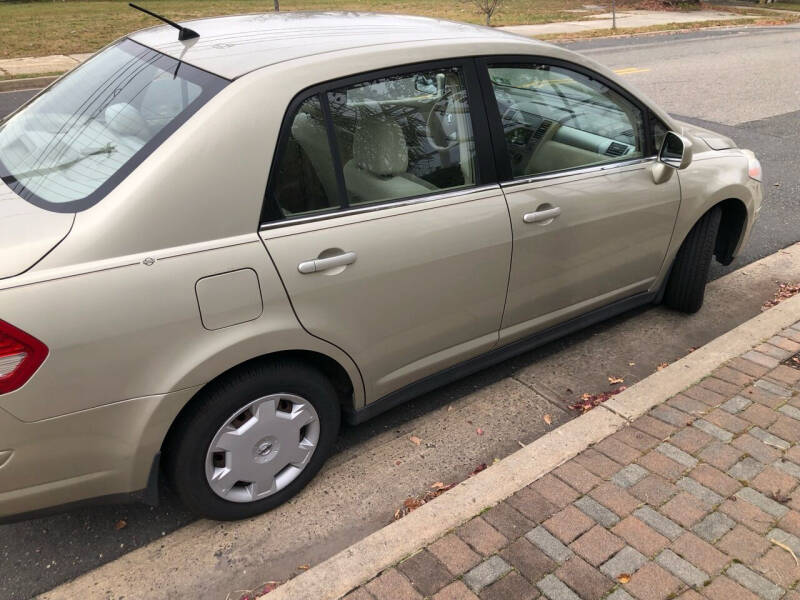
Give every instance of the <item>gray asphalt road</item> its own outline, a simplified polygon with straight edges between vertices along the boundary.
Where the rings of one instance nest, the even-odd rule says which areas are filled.
[[[313,493],[332,495],[324,503],[304,493],[287,510],[297,513],[298,541],[285,538],[282,527],[289,513],[277,512],[257,520],[260,533],[282,550],[258,558],[259,575],[253,575],[252,559],[237,555],[235,538],[247,530],[220,526],[231,554],[219,559],[215,576],[221,586],[196,597],[226,597],[219,591],[250,587],[249,583],[286,577],[300,564],[319,561],[357,537],[386,523],[402,494],[420,493],[433,481],[461,479],[476,463],[503,456],[545,430],[540,415],[552,414],[555,425],[571,417],[564,404],[581,391],[598,391],[609,373],[625,376],[627,384],[647,375],[663,360],[670,361],[753,315],[770,292],[771,271],[758,277],[725,278],[714,290],[707,307],[697,316],[685,320],[661,309],[638,311],[566,338],[419,399],[363,425],[343,431],[338,450]],[[797,208],[800,197],[800,71],[800,27],[742,29],[583,42],[568,45],[613,68],[626,70],[624,77],[679,117],[733,137],[740,145],[755,150],[765,166],[767,194],[762,216],[743,255],[730,268],[714,267],[715,278],[800,240],[800,219]],[[192,521],[167,492],[161,507],[115,506],[80,510],[62,515],[0,527],[0,598],[24,600],[166,535],[162,547],[169,548],[169,533]],[[385,476],[370,468],[370,462],[397,453],[411,430],[428,442],[425,448],[400,457],[414,468],[400,474],[387,469]],[[0,93],[0,117],[17,107],[31,92]],[[194,558],[187,556],[185,565],[152,564],[180,579]],[[196,522],[187,531],[206,536],[217,528]],[[513,374],[521,389],[508,389],[497,383]],[[476,441],[473,424],[480,419],[487,434]],[[352,504],[347,515],[333,489]],[[474,399],[476,389],[496,403]],[[505,415],[491,414],[501,401]],[[200,549],[207,555],[215,552],[211,546]],[[451,414],[444,406],[457,406]]]

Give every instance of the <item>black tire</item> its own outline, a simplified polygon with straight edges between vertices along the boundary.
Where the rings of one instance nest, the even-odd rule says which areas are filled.
[[[203,390],[176,424],[164,448],[165,473],[174,491],[185,506],[196,515],[220,521],[237,520],[255,516],[278,506],[296,494],[314,477],[330,454],[340,426],[340,407],[337,395],[329,380],[313,368],[295,361],[277,361],[269,363],[246,366],[211,384]],[[233,502],[220,497],[211,489],[206,478],[205,461],[208,448],[215,434],[231,415],[252,401],[271,393],[288,393],[300,396],[312,404],[319,418],[320,434],[316,449],[305,467],[294,480],[284,488],[263,499],[245,503]]]
[[[695,313],[702,307],[709,269],[715,246],[722,213],[720,207],[714,207],[704,215],[694,226],[685,239],[677,254],[667,283],[663,301],[669,307],[687,313]]]

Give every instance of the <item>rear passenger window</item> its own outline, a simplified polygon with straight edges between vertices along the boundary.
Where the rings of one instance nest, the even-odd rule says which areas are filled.
[[[275,175],[274,198],[283,217],[319,212],[339,206],[336,177],[326,127],[318,97],[314,96],[303,103],[292,118],[290,134],[281,154]]]
[[[448,68],[407,74],[368,81],[330,92],[328,98],[337,143],[342,163],[348,203],[354,205],[420,196],[475,184],[475,148],[463,76],[460,69]]]

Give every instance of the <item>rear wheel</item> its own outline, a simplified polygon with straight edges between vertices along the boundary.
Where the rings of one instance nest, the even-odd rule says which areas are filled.
[[[718,206],[706,213],[695,225],[687,236],[677,254],[667,284],[663,301],[666,306],[688,313],[695,313],[702,307],[709,269],[714,250],[722,212]]]
[[[165,450],[166,472],[177,495],[188,508],[200,516],[218,520],[235,520],[256,515],[280,505],[302,489],[319,470],[329,454],[339,429],[340,413],[337,395],[331,383],[316,370],[297,362],[277,362],[246,367],[210,385],[197,400],[196,408],[183,417],[172,434]]]

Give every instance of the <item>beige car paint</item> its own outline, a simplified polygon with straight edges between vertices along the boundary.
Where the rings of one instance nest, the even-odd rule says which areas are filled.
[[[488,189],[458,194],[392,209],[371,212],[349,224],[339,224],[339,219],[319,221],[302,233],[294,233],[292,226],[264,230],[263,235],[300,320],[308,331],[346,350],[362,371],[368,398],[377,398],[461,360],[480,354],[495,346],[505,299],[511,248],[508,213],[501,189],[494,185]],[[356,263],[340,272],[299,273],[297,265],[333,248],[357,254]]]
[[[681,197],[677,177],[656,185],[651,174],[652,160],[625,166],[608,166],[578,175],[537,178],[531,183],[511,183],[504,186],[514,234],[514,253],[501,341],[508,342],[610,301],[650,289],[659,271],[669,244]],[[557,206],[563,213],[550,223],[524,223],[524,214]]]
[[[0,409],[0,445],[13,449],[11,457],[0,468],[0,516],[25,513],[86,498],[139,490],[145,487],[156,454],[175,416],[200,388],[194,387],[167,394],[129,400],[32,423],[24,423]]]
[[[0,260],[0,280],[20,274],[31,267],[45,254],[65,238],[69,232],[74,220],[74,214],[55,213],[30,204],[15,194],[10,188],[0,181],[0,239],[3,245],[3,251]],[[30,236],[30,231],[37,231],[37,236]]]
[[[276,141],[286,107],[297,93],[319,82],[401,64],[465,56],[522,55],[554,57],[588,67],[619,83],[619,77],[597,63],[551,45],[466,25],[457,36],[415,36],[408,26],[402,39],[384,40],[380,32],[331,49],[324,36],[293,39],[294,54],[260,55],[264,69],[253,63],[254,52],[235,51],[173,43],[174,29],[160,27],[130,36],[203,68],[216,65],[240,76],[202,108],[97,205],[78,214],[41,217],[73,225],[69,235],[25,273],[0,280],[0,316],[45,342],[51,350],[46,362],[24,387],[0,397],[0,454],[13,452],[0,467],[0,517],[98,496],[138,491],[146,486],[151,463],[176,415],[204,384],[249,359],[280,351],[305,351],[330,358],[343,368],[353,387],[352,407],[357,409],[414,380],[497,345],[510,257],[511,229],[519,230],[519,212],[545,198],[556,204],[559,189],[580,189],[594,178],[577,176],[508,189],[512,221],[497,187],[354,214],[267,229],[258,234],[259,216]],[[566,282],[573,291],[565,308],[548,290],[535,291],[546,304],[524,315],[526,285],[517,276],[518,290],[502,332],[504,342],[619,296],[660,286],[684,237],[701,215],[716,203],[729,198],[741,199],[749,218],[738,247],[746,240],[761,201],[761,185],[747,177],[747,155],[737,149],[714,152],[700,137],[685,130],[695,147],[693,164],[655,188],[645,182],[656,164],[622,167],[601,177],[626,177],[635,188],[657,190],[658,203],[648,208],[631,204],[615,226],[617,234],[627,229],[648,252],[633,259],[624,252],[640,250],[626,239],[594,240],[606,260],[634,267],[632,273],[615,276],[603,265],[608,281],[595,280],[589,289],[600,296],[584,297],[574,276]],[[251,321],[211,329],[203,326],[195,288],[201,279],[244,269],[256,273],[264,309]],[[339,274],[299,275],[296,264],[332,247],[357,250],[358,260]],[[386,237],[388,231],[412,234],[422,224],[442,237],[429,249]],[[216,314],[237,313],[219,286],[206,298]],[[410,287],[401,298],[369,288],[370,282],[385,286],[389,281]],[[681,132],[681,126],[641,95],[637,94],[669,127]],[[665,220],[670,206],[678,211],[671,240],[667,240]],[[660,191],[674,189],[679,181],[683,195],[679,208]],[[533,244],[552,252],[555,246],[543,236]],[[597,211],[587,210],[585,217],[607,222]],[[590,234],[581,248],[586,257],[594,238]],[[414,270],[404,271],[401,256],[411,259]],[[656,239],[666,244],[659,263]],[[463,238],[464,220],[475,237]],[[576,221],[561,214],[562,228]],[[54,445],[63,459],[51,460]],[[0,265],[3,276],[16,270]],[[203,34],[203,20],[192,25]],[[288,302],[284,282],[295,302]],[[413,316],[424,317],[418,328]]]

